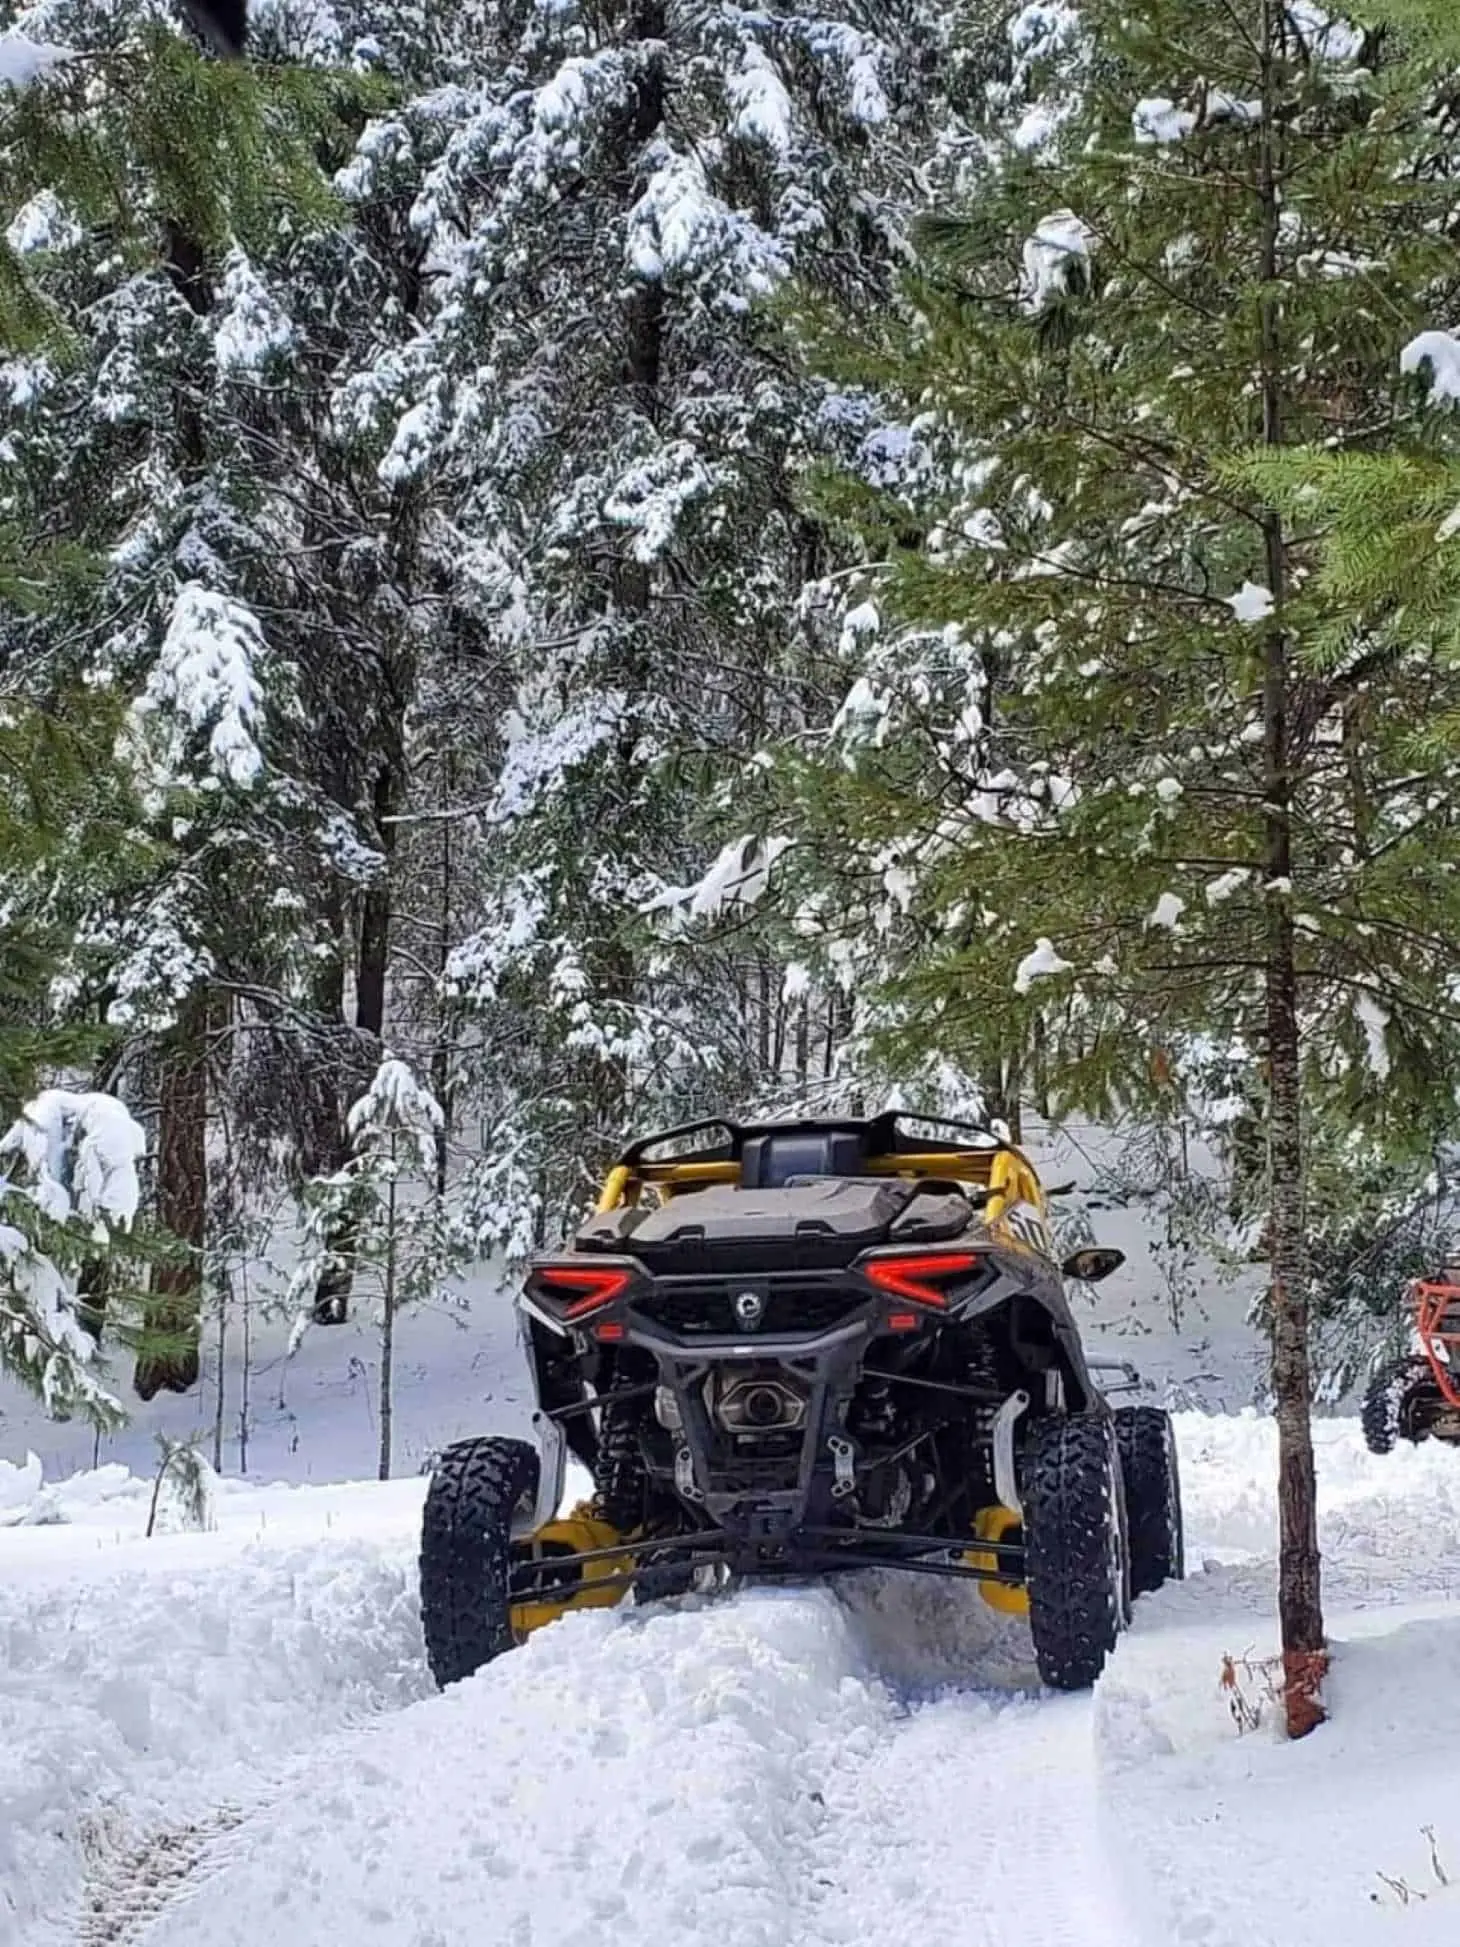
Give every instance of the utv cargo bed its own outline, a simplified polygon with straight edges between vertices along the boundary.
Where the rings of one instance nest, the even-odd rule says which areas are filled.
[[[934,1186],[895,1179],[794,1179],[784,1187],[759,1190],[714,1185],[655,1207],[636,1204],[593,1216],[576,1233],[576,1249],[633,1255],[650,1270],[665,1275],[786,1269],[842,1269],[866,1250],[882,1243],[939,1241],[960,1235],[975,1215],[974,1205],[958,1185]]]

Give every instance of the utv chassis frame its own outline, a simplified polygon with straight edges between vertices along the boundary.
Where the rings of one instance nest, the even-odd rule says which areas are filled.
[[[833,1328],[813,1333],[686,1337],[634,1312],[636,1286],[661,1294],[703,1282],[704,1274],[651,1274],[632,1256],[596,1251],[573,1254],[576,1262],[627,1273],[632,1281],[613,1314],[624,1328],[613,1344],[649,1352],[658,1362],[658,1379],[534,1414],[541,1469],[536,1503],[513,1520],[514,1542],[524,1543],[553,1521],[562,1494],[569,1448],[586,1462],[592,1453],[568,1431],[606,1402],[627,1404],[666,1389],[674,1395],[693,1472],[676,1483],[682,1498],[703,1509],[711,1524],[685,1535],[624,1538],[607,1547],[513,1562],[508,1579],[511,1603],[571,1601],[578,1570],[603,1564],[648,1563],[650,1568],[593,1578],[595,1594],[652,1586],[653,1570],[720,1569],[742,1580],[768,1580],[880,1568],[1022,1589],[1026,1580],[1023,1542],[884,1531],[835,1523],[836,1504],[856,1486],[852,1446],[827,1420],[855,1386],[863,1354],[883,1323],[887,1300],[869,1284],[866,1304]],[[741,1361],[788,1366],[809,1386],[798,1481],[794,1489],[703,1491],[685,1483],[712,1479],[734,1464],[728,1438],[716,1432],[705,1403],[702,1384],[714,1365]],[[1140,1380],[1131,1364],[1087,1359],[1054,1261],[1031,1247],[995,1232],[978,1244],[983,1270],[950,1316],[969,1323],[1018,1297],[1035,1301],[1049,1317],[1060,1358],[1049,1374],[1064,1385],[1066,1411],[1098,1410],[1104,1403],[1093,1372],[1119,1374],[1107,1391],[1135,1390]],[[609,1177],[598,1209],[614,1210],[630,1185],[724,1180],[712,1166],[735,1164],[745,1139],[764,1132],[717,1118],[649,1136],[629,1149]],[[889,1382],[994,1409],[993,1468],[1001,1506],[1022,1515],[1014,1462],[1015,1428],[1030,1396],[892,1373]],[[981,1144],[900,1150],[888,1115],[865,1127],[888,1129],[889,1149],[877,1159],[888,1176],[926,1166],[945,1176],[1001,1152],[1025,1164],[1021,1152],[968,1125],[917,1117],[983,1140]],[[538,1371],[553,1336],[570,1342],[572,1332],[533,1299],[531,1279],[520,1306],[532,1321],[529,1354]],[[729,1131],[729,1147],[644,1167],[646,1151],[710,1128]],[[798,1283],[843,1287],[885,1248],[873,1247],[841,1269],[795,1273]],[[735,1283],[765,1292],[778,1281],[775,1271],[729,1274]],[[992,1195],[971,1172],[960,1187],[987,1203]],[[796,1128],[845,1130],[852,1120],[796,1124]],[[565,1261],[556,1254],[534,1260],[534,1266]]]

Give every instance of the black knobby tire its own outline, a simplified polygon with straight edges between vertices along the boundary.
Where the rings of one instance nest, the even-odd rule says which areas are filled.
[[[1097,1679],[1128,1615],[1129,1565],[1119,1464],[1110,1417],[1091,1414],[1041,1421],[1033,1430],[1022,1492],[1030,1623],[1039,1674],[1045,1683],[1062,1691],[1089,1688]]]
[[[444,1451],[432,1476],[424,1507],[420,1559],[421,1612],[428,1664],[441,1688],[467,1677],[514,1646],[509,1589],[513,1513],[522,1501],[538,1492],[539,1459],[534,1447],[520,1441],[492,1436],[458,1443]]]
[[[1138,1596],[1156,1591],[1169,1580],[1181,1579],[1184,1573],[1184,1538],[1177,1450],[1170,1414],[1153,1406],[1120,1407],[1114,1413],[1116,1437],[1125,1489],[1129,1537],[1132,1594]]]
[[[629,1534],[641,1528],[645,1520],[649,1476],[642,1452],[641,1429],[645,1415],[642,1404],[606,1406],[601,1415],[598,1452],[594,1468],[596,1512],[620,1533]]]
[[[1361,1408],[1361,1425],[1365,1443],[1371,1453],[1381,1456],[1391,1453],[1401,1437],[1416,1438],[1411,1429],[1414,1420],[1408,1409],[1415,1392],[1435,1385],[1427,1359],[1412,1355],[1391,1362],[1376,1372],[1366,1391]]]

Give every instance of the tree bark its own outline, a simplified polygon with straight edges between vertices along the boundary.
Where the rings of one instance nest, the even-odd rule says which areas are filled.
[[[448,1185],[450,1143],[452,1128],[451,1054],[451,1004],[444,998],[445,978],[451,954],[455,885],[454,871],[455,865],[451,818],[442,821],[439,925],[437,1022],[431,1065],[433,1092],[443,1115],[435,1140],[435,1191],[438,1204],[444,1201]],[[455,783],[455,757],[448,757],[445,802],[449,802]]]
[[[149,1400],[161,1389],[184,1394],[198,1382],[202,1272],[207,1226],[207,1099],[206,1036],[208,1005],[206,992],[197,992],[186,1003],[177,1027],[162,1046],[158,1150],[157,1207],[159,1221],[182,1251],[178,1261],[153,1267],[150,1296],[144,1307],[145,1340],[136,1360],[133,1385],[140,1399]]]
[[[384,765],[372,791],[375,834],[386,863],[377,883],[366,890],[361,903],[356,968],[355,1028],[379,1046],[383,1045],[391,932],[392,888],[391,867],[396,827],[392,821],[400,801],[399,775],[394,762]],[[323,1326],[347,1323],[353,1286],[357,1223],[347,1212],[327,1238],[329,1262],[317,1281],[311,1307],[312,1321]],[[339,1166],[347,1159],[341,1113]]]
[[[612,606],[624,626],[615,678],[628,696],[627,718],[616,741],[616,759],[623,781],[622,797],[630,798],[637,773],[638,705],[653,680],[647,639],[656,595],[652,565],[636,560],[625,544],[612,563]],[[633,1077],[623,1056],[588,1055],[581,1090],[590,1125],[580,1149],[580,1191],[588,1195],[620,1145],[630,1113]],[[634,286],[626,309],[620,381],[638,410],[654,425],[660,421],[666,295],[660,282],[640,281]],[[644,150],[664,121],[667,86],[664,55],[661,45],[639,75],[623,131],[622,166],[615,186],[627,206],[642,194]],[[613,929],[586,956],[590,995],[610,1015],[631,1005],[639,988],[641,971],[631,942]],[[625,37],[631,43],[663,43],[667,32],[664,0],[641,0],[626,20]]]
[[[380,1381],[379,1386],[379,1478],[383,1481],[391,1478],[393,1415],[393,1363],[397,1276],[397,1186],[395,1174],[396,1142],[392,1137],[392,1170],[387,1193],[387,1235],[382,1308]]]
[[[1278,512],[1266,510],[1262,524],[1274,620],[1265,637],[1263,673],[1265,848],[1268,905],[1265,984],[1269,1106],[1268,1146],[1270,1223],[1272,1376],[1278,1430],[1279,1574],[1278,1600],[1288,1735],[1303,1736],[1324,1720],[1321,1687],[1327,1664],[1322,1608],[1312,1427],[1299,989],[1292,907],[1293,848],[1292,658],[1284,617],[1287,582],[1286,539]],[[1284,22],[1278,0],[1263,0],[1264,51],[1261,181],[1261,345],[1263,444],[1283,445],[1281,312],[1277,294],[1280,200],[1276,148],[1276,64]]]

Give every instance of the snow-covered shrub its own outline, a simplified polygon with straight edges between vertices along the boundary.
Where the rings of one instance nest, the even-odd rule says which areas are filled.
[[[77,1316],[76,1280],[82,1264],[109,1254],[132,1229],[139,1202],[138,1164],[145,1147],[144,1134],[120,1101],[103,1093],[47,1089],[30,1102],[0,1142],[0,1162],[15,1170],[15,1177],[0,1175],[0,1366],[36,1392],[58,1418],[79,1412],[103,1425],[114,1424],[122,1415],[95,1368],[95,1344]]]

